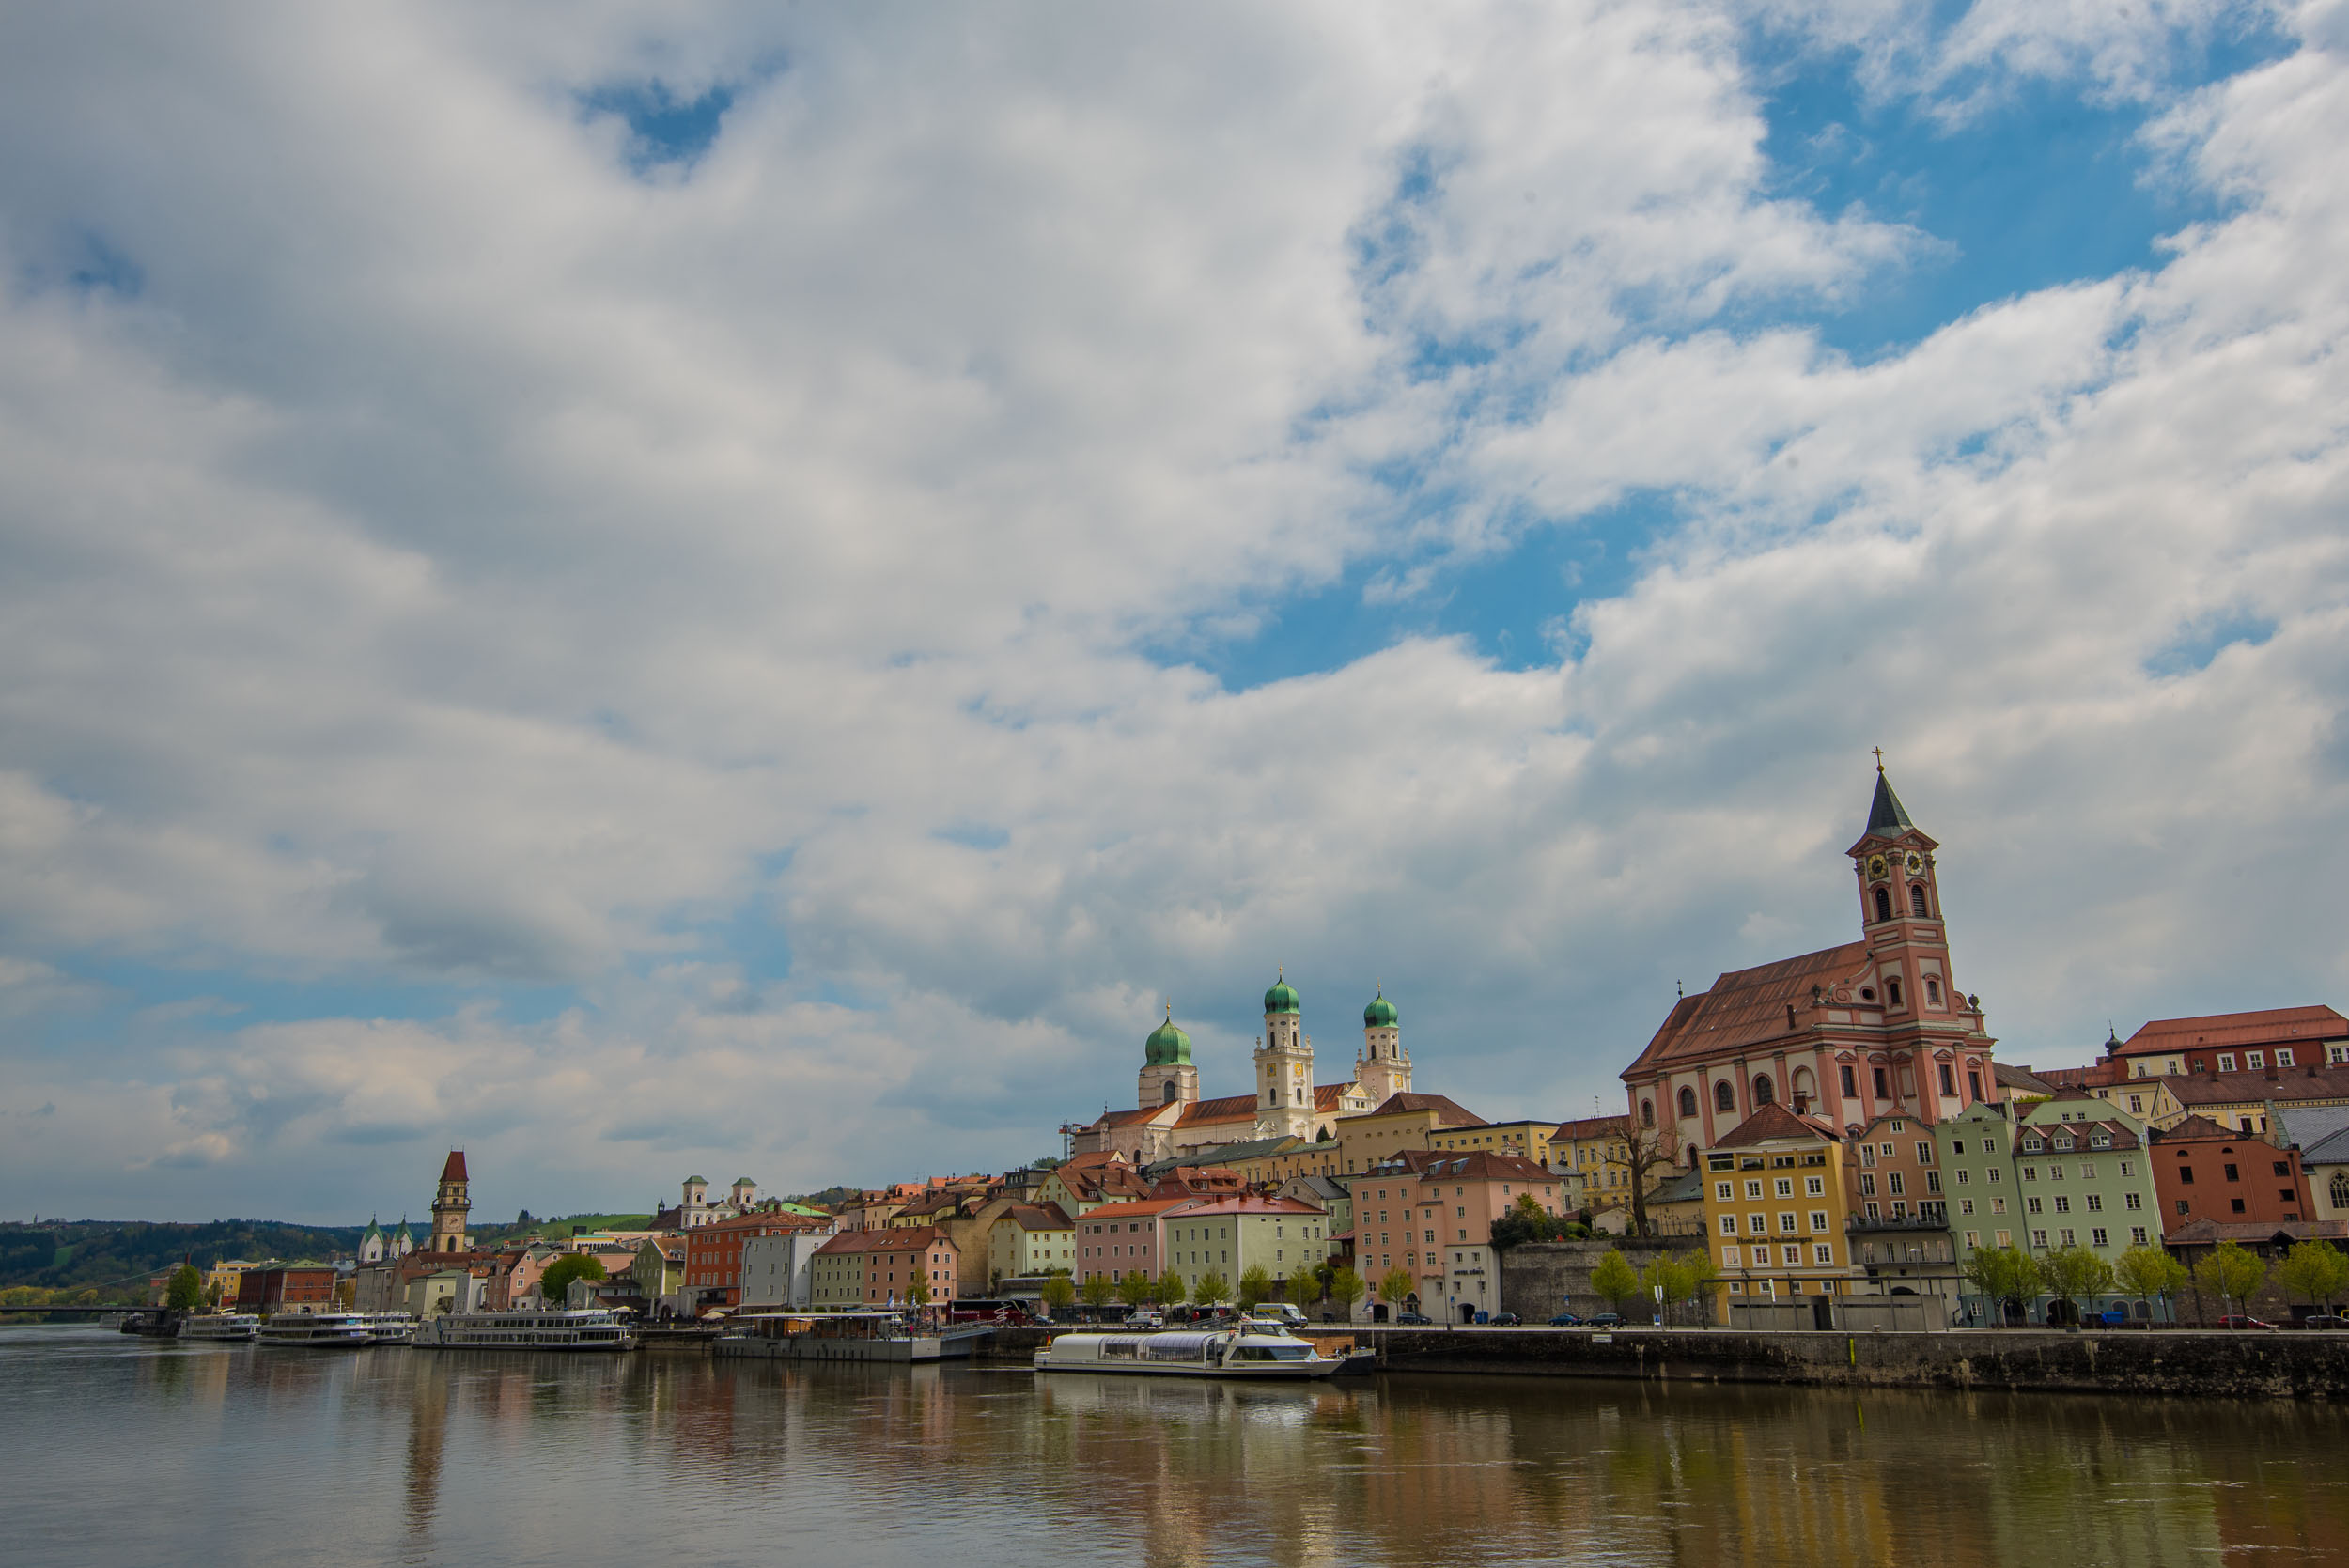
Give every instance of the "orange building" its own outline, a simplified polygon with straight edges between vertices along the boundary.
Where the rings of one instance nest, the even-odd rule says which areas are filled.
[[[900,1307],[912,1304],[918,1293],[931,1305],[942,1308],[954,1299],[959,1265],[958,1249],[944,1233],[929,1228],[880,1228],[840,1234],[817,1250],[811,1261],[811,1303],[819,1308]]]
[[[738,1305],[740,1301],[742,1245],[752,1237],[789,1234],[817,1228],[814,1222],[802,1217],[768,1213],[753,1213],[695,1227],[684,1233],[686,1257],[681,1293],[689,1296],[695,1312]],[[632,1262],[632,1254],[620,1267],[629,1267]]]

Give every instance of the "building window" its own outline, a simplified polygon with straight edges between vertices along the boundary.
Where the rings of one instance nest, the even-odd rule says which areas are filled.
[[[1715,1095],[1717,1111],[1729,1112],[1735,1110],[1735,1096],[1733,1088],[1727,1079],[1717,1081]]]
[[[1753,1100],[1757,1108],[1772,1104],[1774,1100],[1774,1086],[1768,1075],[1756,1075],[1753,1083]]]
[[[1889,1079],[1886,1068],[1880,1066],[1873,1068],[1873,1079],[1875,1096],[1879,1099],[1890,1098]]]
[[[1942,1095],[1955,1097],[1956,1092],[1953,1071],[1949,1064],[1943,1063],[1938,1066],[1938,1076]]]
[[[1912,883],[1909,889],[1911,906],[1914,916],[1918,918],[1929,918],[1926,895],[1923,885],[1920,883]]]
[[[2249,1050],[2245,1053],[2245,1064],[2248,1069],[2262,1069],[2265,1066],[2264,1052],[2261,1050]]]
[[[1652,1129],[1655,1126],[1655,1114],[1653,1101],[1643,1098],[1641,1103],[1641,1111],[1642,1126]]]
[[[2236,1057],[2232,1053],[2219,1053],[2217,1057],[2219,1070],[2231,1072],[2236,1070]]]
[[[1927,1004],[1938,1007],[1941,1000],[1938,982],[1937,978],[1927,976],[1924,981]]]
[[[2143,1246],[2147,1244],[2148,1234],[2146,1228],[2141,1226],[2138,1226],[2131,1229],[2131,1236],[2133,1245]]]
[[[1839,1067],[1841,1089],[1843,1096],[1849,1098],[1857,1096],[1856,1077],[1854,1067],[1848,1064],[1843,1064]]]
[[[1697,1097],[1692,1088],[1684,1085],[1680,1090],[1678,1095],[1679,1114],[1685,1118],[1695,1118],[1699,1110]]]
[[[1876,917],[1879,922],[1888,921],[1893,917],[1889,892],[1884,887],[1878,887],[1874,892],[1874,900]]]
[[[1889,1006],[1896,1008],[1904,1006],[1901,981],[1897,978],[1890,978],[1887,983]]]

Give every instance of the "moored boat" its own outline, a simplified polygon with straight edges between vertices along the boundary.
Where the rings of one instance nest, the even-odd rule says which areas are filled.
[[[635,1348],[634,1330],[624,1317],[607,1309],[550,1309],[448,1313],[430,1317],[407,1343],[421,1348],[548,1351],[624,1351]]]
[[[365,1314],[370,1343],[408,1343],[417,1331],[418,1322],[412,1315],[404,1312]]]
[[[192,1315],[181,1321],[179,1338],[189,1340],[226,1342],[250,1342],[256,1338],[261,1320],[257,1314],[221,1312]]]
[[[1312,1343],[1272,1327],[1246,1324],[1221,1330],[1142,1333],[1074,1332],[1059,1335],[1034,1355],[1035,1371],[1249,1379],[1266,1381],[1307,1380],[1370,1370],[1370,1357],[1323,1358]]]
[[[366,1318],[354,1313],[279,1313],[273,1314],[260,1325],[257,1335],[261,1344],[293,1348],[361,1348],[371,1343]]]

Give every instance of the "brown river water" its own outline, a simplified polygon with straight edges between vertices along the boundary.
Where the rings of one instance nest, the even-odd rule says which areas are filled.
[[[2323,1405],[1894,1391],[1859,1396],[1795,1389],[1401,1375],[1294,1389],[1030,1373],[1020,1368],[794,1367],[660,1350],[617,1357],[287,1349],[147,1343],[87,1327],[0,1327],[0,1561],[20,1568],[167,1564],[627,1564],[633,1568],[710,1568],[732,1564],[2349,1564],[2349,1412]]]

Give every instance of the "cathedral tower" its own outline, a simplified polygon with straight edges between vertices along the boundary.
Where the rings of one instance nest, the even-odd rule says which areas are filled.
[[[451,1151],[444,1164],[431,1208],[433,1218],[430,1250],[436,1252],[458,1253],[471,1250],[465,1229],[469,1205],[467,1167],[462,1151]]]
[[[1375,1108],[1395,1094],[1410,1092],[1412,1085],[1412,1063],[1399,1043],[1399,1014],[1393,1004],[1383,998],[1382,986],[1363,1012],[1364,1046],[1355,1068],[1355,1079]]]
[[[1172,1023],[1170,1002],[1165,1021],[1145,1038],[1145,1062],[1138,1079],[1138,1108],[1150,1110],[1170,1104],[1189,1104],[1200,1098],[1197,1068],[1192,1064],[1190,1042],[1186,1032]]]
[[[1254,1054],[1258,1086],[1255,1134],[1259,1140],[1287,1136],[1311,1140],[1316,1120],[1314,1099],[1312,1044],[1302,1033],[1299,993],[1285,984],[1284,973],[1265,995],[1265,1032]]]
[[[1964,1069],[1948,1036],[1980,1029],[1979,1017],[1952,981],[1935,858],[1937,843],[1916,827],[1885,776],[1880,757],[1866,832],[1847,852],[1853,861],[1870,970],[1861,986],[1860,1001],[1880,1010],[1888,1046],[1879,1060],[1893,1071],[1890,1099],[1925,1121],[1940,1121],[1993,1092],[1977,1068]]]

